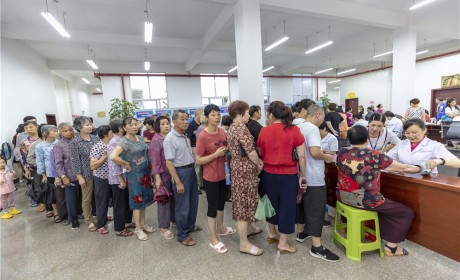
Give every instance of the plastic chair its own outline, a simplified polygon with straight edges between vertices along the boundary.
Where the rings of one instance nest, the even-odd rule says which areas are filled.
[[[381,243],[379,223],[377,212],[369,211],[349,206],[337,201],[336,206],[336,213],[335,217],[333,237],[332,241],[336,241],[344,246],[346,250],[346,256],[350,259],[356,261],[361,261],[361,256],[362,252],[366,251],[379,250],[380,256],[384,256]],[[376,240],[372,242],[362,242],[362,240],[365,236],[366,232],[372,234],[376,237]],[[373,220],[375,224],[375,231],[365,225],[365,221]],[[345,228],[346,234],[345,238],[337,231]],[[345,217],[347,219],[346,223],[342,223],[341,216]]]

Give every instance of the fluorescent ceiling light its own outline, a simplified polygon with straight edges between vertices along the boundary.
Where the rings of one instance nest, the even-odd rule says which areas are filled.
[[[95,89],[99,92],[101,92],[101,89],[99,88],[97,88]]]
[[[418,52],[415,54],[417,55],[423,54],[429,52],[429,50],[423,50]]]
[[[336,87],[333,89],[340,89],[340,87]]]
[[[348,69],[337,73],[337,75],[339,75],[355,71],[357,70],[354,68],[351,69]]]
[[[335,69],[333,68],[330,68],[326,69],[315,72],[315,74],[318,74],[326,72]]]
[[[149,61],[145,61],[144,63],[144,67],[145,71],[149,71],[150,67],[150,62]]]
[[[426,0],[422,1],[416,4],[412,5],[409,9],[410,10],[414,10],[421,7],[436,1],[437,0]]]
[[[229,72],[227,73],[231,73],[235,71],[236,69],[237,71],[238,66],[236,66],[234,67],[227,71]]]
[[[339,78],[338,80],[334,80],[327,83],[330,84],[337,83],[341,81]]]
[[[265,47],[265,51],[268,51],[283,43],[289,39],[289,37],[285,36],[284,37],[277,41],[272,44],[266,48]]]
[[[150,43],[152,42],[153,25],[151,22],[145,22],[144,26],[145,32],[144,39],[145,37],[145,42]]]
[[[306,51],[305,54],[308,54],[323,48],[332,44],[333,44],[333,41],[329,41],[325,43],[315,47]]]
[[[98,67],[93,60],[89,59],[85,61],[95,70],[98,70]]]
[[[70,35],[62,25],[55,19],[53,15],[47,12],[41,12],[41,14],[48,22],[50,24],[60,33],[60,35],[66,38],[70,38]]]
[[[386,52],[379,54],[373,56],[373,58],[375,58],[391,54],[393,53],[393,51],[389,51],[387,52]]]
[[[263,73],[275,68],[275,66],[271,66],[263,70]]]
[[[90,83],[89,80],[83,77],[82,80],[83,81],[88,84]]]

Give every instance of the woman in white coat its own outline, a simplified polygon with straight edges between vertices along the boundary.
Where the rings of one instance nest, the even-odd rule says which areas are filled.
[[[390,130],[385,127],[386,117],[382,114],[376,113],[370,117],[368,127],[368,131],[369,135],[368,140],[368,147],[381,153],[385,153],[393,149],[396,145],[400,143],[400,140],[397,135]]]
[[[403,127],[405,135],[407,139],[404,140],[386,154],[393,159],[405,164],[420,164],[426,162],[428,170],[430,168],[433,174],[437,174],[437,166],[444,165],[455,168],[460,168],[460,159],[447,150],[443,144],[426,137],[426,129],[425,122],[418,118],[414,118],[406,121]]]

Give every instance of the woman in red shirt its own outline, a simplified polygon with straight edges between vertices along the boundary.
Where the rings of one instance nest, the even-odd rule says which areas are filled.
[[[306,164],[304,144],[304,138],[298,127],[291,124],[294,118],[290,109],[282,101],[274,101],[267,107],[268,118],[271,124],[267,127],[262,128],[257,143],[260,149],[264,165],[262,180],[262,188],[267,194],[276,212],[275,216],[266,219],[269,224],[269,232],[268,243],[278,243],[278,248],[281,253],[293,253],[297,251],[296,247],[289,245],[287,241],[287,235],[294,233],[295,229],[296,209],[296,198],[298,190],[298,183],[301,187],[306,188],[306,179],[305,174]],[[300,177],[298,177],[298,164],[300,167]],[[275,225],[278,225],[278,231],[276,230]],[[295,158],[293,149],[297,155]]]

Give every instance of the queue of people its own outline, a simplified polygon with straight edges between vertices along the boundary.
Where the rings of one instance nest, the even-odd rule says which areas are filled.
[[[352,112],[348,107],[345,113],[332,102],[326,112],[312,100],[304,99],[295,105],[296,114],[281,101],[273,101],[267,108],[268,125],[264,128],[257,122],[261,117],[261,108],[239,100],[232,102],[229,107],[229,115],[223,120],[218,106],[212,104],[197,112],[190,123],[187,112],[178,109],[171,117],[163,116],[145,121],[146,133],[139,137],[140,123],[136,118],[116,119],[98,128],[96,137],[91,119],[83,116],[77,117],[72,124],[64,122],[57,127],[50,125],[37,125],[36,119],[26,119],[23,126],[26,136],[18,134],[16,138],[21,163],[32,188],[42,191],[44,184],[46,194],[31,198],[31,205],[59,223],[65,220],[74,230],[80,227],[79,220],[82,214],[89,231],[105,235],[109,233],[107,222],[113,218],[115,235],[122,237],[135,236],[143,242],[157,229],[146,223],[146,208],[155,203],[155,193],[164,194],[167,198],[158,202],[157,215],[160,234],[166,240],[177,239],[184,247],[197,244],[191,234],[204,229],[196,223],[199,199],[199,176],[206,192],[207,206],[207,225],[210,249],[218,253],[226,253],[230,249],[225,245],[227,236],[239,233],[239,252],[255,256],[265,253],[262,246],[251,242],[249,237],[264,232],[254,225],[259,196],[267,195],[275,211],[275,215],[266,219],[268,224],[267,243],[276,245],[281,254],[294,254],[298,248],[289,242],[289,235],[295,233],[297,242],[301,243],[311,238],[310,256],[333,262],[339,261],[339,257],[321,243],[322,229],[332,225],[325,218],[326,196],[325,163],[336,162],[339,172],[337,198],[343,203],[379,213],[382,237],[387,242],[384,248],[386,256],[408,255],[408,251],[398,245],[404,240],[413,218],[413,211],[404,205],[384,198],[380,193],[380,174],[382,170],[416,173],[426,170],[436,173],[436,167],[443,165],[460,168],[460,160],[449,152],[442,144],[427,138],[425,122],[420,118],[412,118],[402,123],[391,121],[397,117],[390,111],[383,112],[383,106],[369,117],[365,125],[361,112],[350,117]],[[9,211],[2,213],[2,219],[19,214],[10,193],[12,172],[5,167],[7,161],[0,159],[2,207]],[[231,188],[232,216],[237,225],[236,229],[224,224],[224,211],[229,188]],[[352,146],[339,150],[338,140],[344,133]],[[409,116],[419,112],[417,100],[411,100],[412,105]],[[406,140],[400,141],[398,133],[405,134]],[[112,217],[107,214],[110,206],[114,208]],[[452,102],[448,102],[446,109],[456,105]],[[347,125],[345,130],[339,126],[343,121]],[[455,116],[449,111],[446,115]]]

